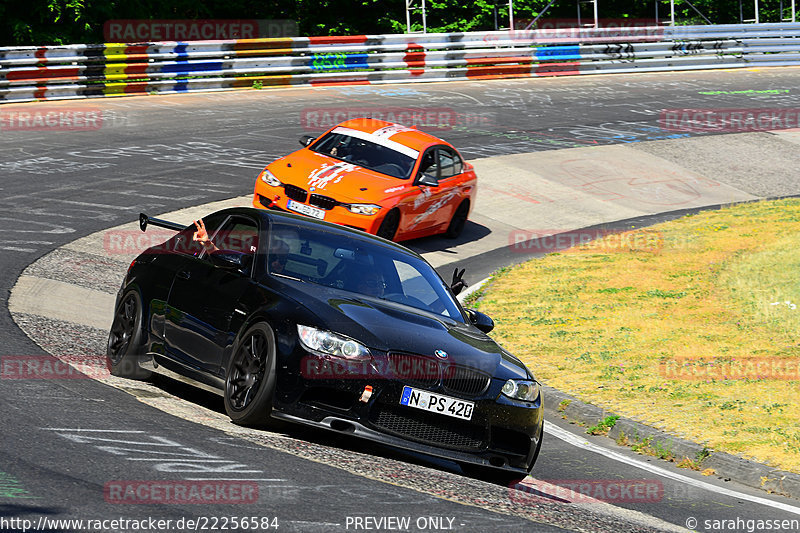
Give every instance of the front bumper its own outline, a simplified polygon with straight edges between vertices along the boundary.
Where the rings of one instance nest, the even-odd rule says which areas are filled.
[[[469,421],[400,405],[400,397],[405,383],[399,380],[374,378],[312,379],[297,376],[289,388],[280,387],[273,403],[273,417],[353,435],[400,448],[456,461],[492,467],[518,473],[526,473],[530,470],[542,432],[543,414],[541,397],[534,403],[514,402],[498,395],[504,381],[494,379],[486,392],[475,398],[462,398],[475,404],[473,417]],[[374,390],[368,401],[361,401],[362,393],[368,385]],[[439,394],[452,395],[436,390]]]
[[[388,209],[382,209],[375,215],[361,215],[353,213],[341,205],[337,205],[328,210],[324,209],[324,221],[357,229],[374,234],[376,233]],[[253,198],[252,205],[257,208],[266,209],[275,209],[297,214],[302,214],[288,208],[287,206],[290,199],[284,194],[282,189],[259,183],[256,187]]]
[[[527,475],[532,465],[516,466],[508,462],[504,456],[490,453],[470,453],[444,449],[415,442],[371,429],[356,421],[334,416],[328,416],[319,421],[310,420],[283,412],[273,411],[272,416],[278,419],[352,435],[398,448],[463,463],[467,463],[496,468],[511,472]]]

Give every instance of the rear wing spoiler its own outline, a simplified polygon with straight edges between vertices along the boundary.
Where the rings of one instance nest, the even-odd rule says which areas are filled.
[[[144,232],[149,224],[155,226],[157,226],[178,231],[184,230],[187,226],[176,223],[152,217],[150,217],[144,213],[140,213],[139,220],[140,229]]]

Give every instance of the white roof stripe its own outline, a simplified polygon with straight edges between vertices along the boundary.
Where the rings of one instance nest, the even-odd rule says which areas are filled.
[[[416,159],[419,155],[418,151],[408,147],[390,139],[378,136],[358,130],[353,129],[340,126],[334,129],[331,133],[339,133],[351,136],[360,139],[369,141],[374,143],[394,150],[414,159]]]

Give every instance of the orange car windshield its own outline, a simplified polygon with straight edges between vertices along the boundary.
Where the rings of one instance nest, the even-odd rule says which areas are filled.
[[[399,145],[400,151],[387,143],[380,144],[367,139],[353,136],[334,130],[315,142],[311,148],[315,152],[327,155],[390,176],[401,179],[408,179],[414,166],[418,152],[409,148]]]

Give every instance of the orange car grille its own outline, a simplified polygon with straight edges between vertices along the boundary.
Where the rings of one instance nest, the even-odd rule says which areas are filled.
[[[309,203],[314,206],[327,210],[331,209],[339,203],[332,198],[326,196],[315,194],[310,195]]]
[[[286,196],[291,199],[300,202],[305,202],[307,198],[307,192],[305,189],[289,184],[285,184],[284,188]]]
[[[294,185],[286,184],[284,186],[284,190],[287,197],[293,200],[304,203],[308,200],[309,204],[326,210],[330,210],[341,203],[330,197],[317,194],[312,194],[308,197],[308,192],[302,188]]]

